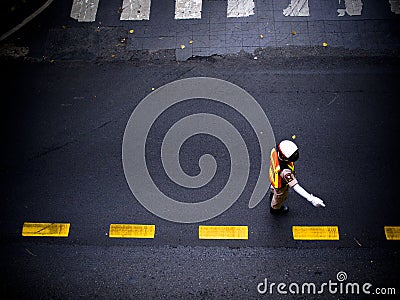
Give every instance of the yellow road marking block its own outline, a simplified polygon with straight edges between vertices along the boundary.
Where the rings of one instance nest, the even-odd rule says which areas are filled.
[[[110,226],[109,233],[109,237],[112,238],[154,238],[155,234],[155,225],[130,224],[111,224]]]
[[[293,236],[294,240],[339,240],[339,231],[337,226],[293,226],[292,228]]]
[[[35,223],[25,222],[23,225],[22,232],[22,236],[38,236],[59,237],[68,237],[69,233],[70,224],[68,223]]]
[[[247,240],[248,238],[248,226],[199,226],[199,239],[238,239]]]
[[[387,241],[388,240],[400,240],[400,226],[386,226],[384,228]]]

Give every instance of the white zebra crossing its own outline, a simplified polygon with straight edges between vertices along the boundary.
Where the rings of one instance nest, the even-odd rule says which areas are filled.
[[[200,19],[201,17],[202,5],[202,0],[176,0],[175,5],[175,19]]]
[[[74,0],[73,3],[70,15],[71,18],[78,20],[78,22],[91,22],[95,21],[99,0]]]
[[[151,0],[123,0],[122,11],[121,13],[120,20],[149,20],[150,16],[150,14]]]
[[[255,5],[253,0],[228,0],[227,7],[227,16],[228,18],[239,17],[247,17],[251,15],[254,15],[254,11]]]
[[[347,13],[350,16],[357,16],[361,15],[363,4],[361,0],[344,0],[345,4],[345,9],[337,9],[338,15],[338,16],[342,17],[343,16]],[[339,0],[339,4],[342,2]]]
[[[391,7],[391,11],[396,14],[400,14],[400,0],[389,0],[390,5]]]
[[[150,20],[151,0],[119,0],[123,2],[120,20]],[[70,17],[80,22],[95,22],[99,0],[73,0]],[[202,10],[202,0],[175,0],[175,19],[197,19],[201,18]],[[244,18],[255,14],[255,0],[227,0],[227,10],[226,14],[227,18]],[[290,0],[288,6],[282,11],[284,16],[289,17],[306,17],[310,16],[309,0]],[[350,16],[357,16],[361,15],[363,5],[362,0],[343,0],[345,5],[344,9],[337,9],[339,18],[346,14]],[[400,14],[400,0],[387,0],[392,12],[396,14]],[[340,5],[342,0],[338,0]]]
[[[285,16],[293,16],[297,17],[297,16],[301,17],[310,16],[310,13],[308,4],[308,0],[291,0],[291,1],[287,8],[283,10],[284,17]]]

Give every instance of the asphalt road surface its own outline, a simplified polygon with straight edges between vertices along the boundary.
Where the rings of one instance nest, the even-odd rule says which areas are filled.
[[[353,299],[368,297],[361,288],[371,292],[370,298],[378,298],[377,293],[399,293],[399,241],[386,240],[384,226],[399,226],[400,207],[397,195],[398,167],[398,98],[399,60],[392,57],[303,57],[259,59],[241,55],[229,58],[212,58],[165,64],[118,62],[113,63],[73,62],[3,62],[1,68],[8,73],[2,84],[1,235],[1,290],[14,298],[55,299],[99,298],[142,299],[146,298],[219,299],[283,298],[308,299]],[[256,135],[244,117],[226,105],[207,99],[189,99],[164,111],[150,130],[146,146],[146,157],[150,173],[162,192],[181,202],[199,202],[216,195],[227,182],[231,165],[229,150],[218,138],[202,134],[193,136],[182,145],[179,158],[183,170],[193,176],[200,172],[198,161],[202,154],[212,154],[219,165],[212,181],[202,188],[190,189],[179,186],[169,179],[160,160],[162,139],[170,127],[185,116],[195,113],[213,113],[229,121],[241,134],[249,151],[251,166],[245,189],[233,205],[219,216],[201,223],[183,224],[164,220],[145,209],[132,194],[124,175],[122,159],[122,140],[128,120],[135,108],[146,96],[172,81],[193,77],[208,77],[226,80],[247,91],[259,104],[270,122],[276,141],[294,138],[300,149],[300,158],[296,165],[299,182],[304,188],[326,201],[326,208],[315,208],[291,190],[287,204],[291,211],[285,216],[270,216],[268,195],[254,209],[247,208],[261,165],[260,146]],[[198,237],[198,225],[248,225],[248,240],[203,240]],[[24,222],[70,223],[69,237],[28,237],[20,235]],[[293,240],[292,226],[338,226],[340,240],[311,241]],[[156,225],[155,237],[150,239],[110,238],[109,224],[133,224]],[[297,283],[301,288],[303,283],[315,283],[317,291],[292,293]],[[358,283],[360,295],[351,294],[341,283]],[[338,272],[347,273],[347,282],[337,279]]]
[[[361,299],[399,298],[400,289],[398,170],[398,136],[399,34],[397,2],[349,1],[304,1],[303,7],[294,1],[256,1],[254,11],[248,17],[228,18],[227,1],[203,1],[201,18],[182,20],[175,18],[175,1],[151,1],[149,20],[123,20],[130,8],[135,19],[134,6],[109,1],[89,2],[56,1],[24,27],[1,41],[0,50],[1,90],[0,113],[1,126],[0,293],[11,299]],[[316,208],[292,191],[287,201],[290,211],[284,217],[269,214],[267,169],[270,146],[283,139],[295,140],[301,150],[296,170],[300,185],[324,201],[326,208]],[[17,6],[10,11],[3,6],[4,24],[2,34],[25,17],[26,6]],[[200,204],[204,208],[191,210],[188,217],[209,216],[199,222],[173,222],[164,216],[185,216],[185,209]],[[249,202],[260,178],[262,201],[250,209]],[[201,77],[210,78],[211,86],[185,84]],[[213,226],[212,238],[204,238],[204,226]],[[177,200],[183,209],[173,208],[165,199]],[[226,207],[216,217],[210,217],[215,210],[223,203]],[[289,16],[282,14],[289,2],[294,6]],[[248,0],[242,9],[247,10],[253,2]],[[299,236],[299,230],[308,229],[306,236]]]

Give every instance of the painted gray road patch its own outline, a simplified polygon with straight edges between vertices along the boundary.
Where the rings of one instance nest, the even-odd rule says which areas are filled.
[[[275,144],[275,138],[269,121],[262,108],[252,96],[241,88],[229,82],[214,78],[202,77],[184,79],[172,82],[161,87],[144,98],[135,109],[129,119],[124,133],[122,147],[122,159],[125,176],[129,186],[136,199],[149,211],[161,218],[178,223],[192,223],[201,222],[216,217],[228,209],[240,196],[245,188],[249,176],[250,162],[247,146],[240,134],[231,123],[218,115],[207,113],[191,114],[181,119],[170,128],[164,138],[161,149],[161,157],[163,168],[170,179],[180,186],[193,189],[204,186],[214,178],[217,167],[215,159],[209,154],[202,155],[199,160],[200,173],[195,176],[190,176],[183,171],[179,163],[179,155],[180,149],[184,142],[194,135],[201,134],[210,135],[218,139],[225,145],[229,152],[231,163],[229,178],[226,184],[218,194],[204,201],[193,203],[180,202],[166,195],[157,187],[148,170],[146,160],[146,141],[150,130],[154,122],[169,108],[176,104],[193,99],[208,99],[228,105],[239,113],[249,122],[258,140],[261,156],[261,164],[258,179],[249,202],[249,207],[253,208],[261,201],[267,192],[268,180],[267,168],[269,151]]]

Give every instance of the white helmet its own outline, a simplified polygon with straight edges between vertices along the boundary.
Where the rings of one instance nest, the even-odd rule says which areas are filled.
[[[292,162],[296,161],[299,157],[299,153],[297,145],[293,142],[288,140],[284,140],[279,143],[277,147],[278,149],[278,153],[279,159],[280,159],[287,162]]]

